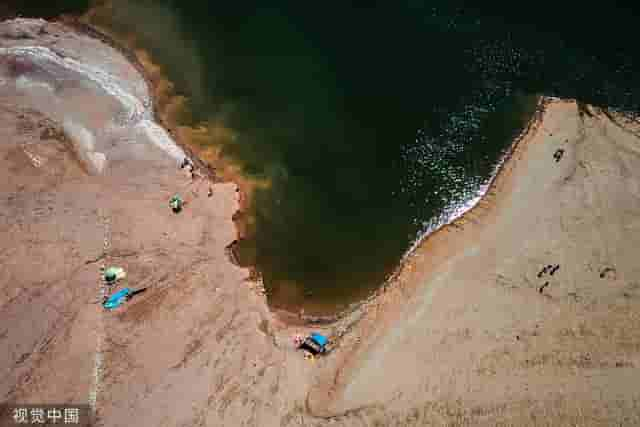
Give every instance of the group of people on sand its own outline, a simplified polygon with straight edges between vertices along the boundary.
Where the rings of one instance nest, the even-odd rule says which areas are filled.
[[[302,334],[298,333],[293,336],[293,341],[295,348],[300,348],[304,342],[305,340],[304,336]],[[315,361],[315,356],[310,352],[306,350],[303,350],[303,356],[305,360],[314,361]]]
[[[537,275],[538,278],[541,278],[544,274],[549,273],[549,275],[553,276],[560,267],[559,263],[555,265],[547,265],[544,267],[542,269]]]
[[[555,151],[553,156],[557,164],[562,158],[565,152],[565,150],[561,148]]]
[[[194,163],[187,157],[186,156],[180,166],[180,169],[185,169],[183,168],[188,167],[191,174],[192,180],[195,180],[196,176],[196,172]]]
[[[185,157],[182,162],[180,166],[180,170],[181,169],[189,168],[189,172],[190,172],[192,180],[192,182],[196,180],[197,178],[201,178],[202,176],[198,173],[194,164],[188,157]],[[211,186],[209,186],[208,193],[208,197],[212,197],[213,195],[213,191]]]
[[[553,276],[558,269],[560,268],[560,264],[552,265],[551,264],[545,266],[538,272],[537,277],[540,278],[547,273],[551,276]],[[549,287],[549,281],[545,281],[543,285],[538,288],[539,293],[542,294],[544,290],[548,285]]]

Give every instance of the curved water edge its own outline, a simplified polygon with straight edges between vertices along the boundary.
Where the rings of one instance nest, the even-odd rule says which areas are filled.
[[[153,98],[154,91],[144,65],[137,61],[137,56],[102,31],[75,20],[67,19],[65,24],[69,24],[80,32],[103,42],[123,55],[138,74],[133,81],[119,79],[114,72],[110,72],[108,62],[101,61],[97,64],[87,64],[73,57],[73,52],[39,46],[21,46],[5,48],[0,54],[15,61],[21,58],[35,65],[40,72],[18,77],[20,89],[34,92],[45,92],[54,97],[53,106],[60,102],[54,96],[65,89],[55,76],[72,75],[75,80],[82,81],[95,93],[101,93],[104,98],[115,102],[116,108],[103,130],[90,128],[75,120],[70,120],[66,113],[61,121],[73,141],[80,157],[91,166],[94,173],[103,173],[112,154],[105,152],[104,142],[116,136],[123,142],[131,142],[131,136],[138,136],[161,148],[175,160],[181,161],[187,152],[198,164],[207,165],[185,146],[180,147],[156,121],[158,116]],[[496,164],[493,172],[475,194],[463,194],[464,199],[450,203],[448,209],[417,236],[387,279],[366,294],[373,297],[391,281],[404,262],[421,242],[434,232],[462,215],[476,205],[489,188],[501,165],[503,160]],[[330,316],[313,316],[289,312],[288,318],[296,317],[304,322],[332,322],[351,312],[369,298],[358,298],[344,309],[336,312]],[[53,116],[61,116],[56,109],[48,112]],[[261,281],[259,274],[253,274],[257,281]],[[27,21],[13,21],[19,24]],[[39,25],[45,25],[44,21],[40,21]]]
[[[261,62],[254,64],[259,67],[244,67],[253,70],[249,74],[243,74],[236,80],[223,80],[223,84],[213,87],[215,93],[206,94],[204,90],[197,91],[200,102],[203,98],[215,108],[217,102],[221,102],[223,108],[228,100],[232,109],[242,110],[246,106],[236,101],[246,102],[248,112],[238,115],[234,122],[222,123],[236,133],[233,137],[240,136],[238,143],[229,143],[230,148],[239,152],[230,152],[229,160],[243,162],[236,170],[239,179],[256,171],[266,174],[266,180],[271,178],[279,180],[273,188],[259,194],[258,213],[273,223],[264,223],[259,226],[273,227],[261,236],[262,241],[282,242],[282,244],[264,244],[260,268],[273,261],[273,267],[268,273],[280,273],[277,269],[294,267],[285,274],[292,273],[295,280],[290,281],[295,286],[307,279],[300,276],[301,268],[309,267],[305,259],[320,256],[320,261],[305,273],[316,274],[318,269],[335,267],[335,274],[319,276],[320,279],[332,279],[341,274],[345,279],[340,279],[339,286],[362,287],[368,296],[373,290],[392,280],[399,268],[427,236],[459,217],[477,204],[488,190],[500,166],[508,155],[509,147],[514,138],[511,137],[521,130],[530,114],[522,114],[523,119],[516,124],[512,118],[524,112],[518,106],[512,111],[512,104],[505,109],[502,103],[515,94],[518,97],[526,93],[557,93],[557,84],[552,82],[551,88],[539,86],[535,71],[548,69],[538,51],[528,51],[526,42],[524,48],[514,41],[505,45],[489,37],[467,47],[473,74],[469,76],[474,83],[477,74],[479,77],[479,82],[473,84],[472,92],[465,94],[451,105],[440,105],[444,101],[448,102],[460,93],[455,91],[445,94],[437,92],[438,87],[424,83],[426,88],[437,89],[433,96],[411,105],[412,99],[389,98],[388,87],[382,87],[382,97],[372,99],[409,102],[406,110],[408,117],[416,117],[419,121],[427,114],[427,119],[425,123],[398,120],[396,116],[389,117],[390,127],[376,122],[371,128],[376,130],[373,133],[359,125],[357,133],[342,132],[348,130],[341,115],[339,120],[326,122],[326,119],[333,120],[331,115],[307,120],[311,129],[315,123],[322,122],[323,129],[337,125],[336,129],[326,134],[327,140],[345,134],[345,141],[339,138],[332,145],[343,147],[334,152],[334,147],[329,148],[329,154],[333,154],[325,159],[320,156],[326,154],[321,149],[315,152],[318,142],[324,142],[304,132],[306,124],[299,126],[300,122],[321,112],[325,107],[339,107],[341,104],[335,104],[343,98],[328,99],[313,91],[300,98],[294,92],[279,94],[286,101],[302,101],[304,106],[312,109],[311,114],[299,115],[288,115],[287,111],[278,110],[279,104],[274,104],[269,91],[260,91],[262,99],[251,98],[251,92],[244,89],[253,88],[253,84],[260,84],[262,74],[269,78],[269,86],[279,91],[284,88],[270,83],[278,76],[270,74],[274,65],[279,62],[271,59],[268,63]],[[120,51],[139,71],[139,74],[147,81],[147,88],[158,84],[158,70],[169,79],[176,79],[176,89],[173,94],[189,101],[194,94],[190,87],[180,87],[180,75],[171,74],[172,66],[174,71],[177,65],[181,70],[185,65],[185,61],[172,62],[172,52],[162,53],[168,50],[164,44],[159,52],[153,43],[144,44],[150,40],[140,40],[132,46],[127,42],[130,33],[124,33],[126,40],[120,42],[128,48],[119,48],[117,43],[109,41],[109,37],[86,26],[79,30],[105,42]],[[161,103],[161,114],[155,114],[155,121],[163,124],[168,129],[178,145],[189,154],[189,147],[185,146],[185,142],[194,143],[190,135],[185,138],[175,126],[187,128],[194,126],[196,152],[202,154],[200,143],[217,142],[210,138],[204,142],[204,137],[212,137],[211,129],[204,129],[204,136],[197,133],[200,124],[208,125],[207,120],[218,116],[208,116],[211,111],[202,112],[200,117],[187,117],[187,120],[192,120],[183,126],[179,122],[168,125],[164,111],[166,99],[154,89],[151,96],[155,101],[150,108],[156,110]],[[225,54],[225,47],[236,58],[236,51],[255,45],[253,38],[239,40],[243,43],[229,44],[224,39],[224,47],[216,45],[214,49],[210,44],[199,50],[197,44],[190,45],[188,54],[196,54],[198,57],[196,61],[200,67],[195,74],[203,74],[205,70],[207,75],[226,72],[223,68],[227,65],[233,74],[237,64],[233,61],[228,64],[216,62],[215,68],[207,68],[207,54]],[[188,28],[181,28],[183,9],[165,9],[163,16],[171,18],[169,23],[177,23],[172,27],[179,43],[188,35],[191,40],[199,37],[210,37],[209,26],[203,34],[194,30],[195,22],[189,21]],[[385,144],[401,140],[406,142],[404,149],[403,157],[397,164],[382,161],[383,171],[378,176],[384,177],[384,180],[370,174],[370,166],[392,152]],[[370,99],[368,91],[360,91],[363,89],[358,82],[349,80],[350,74],[342,75],[341,89],[356,88],[349,99]],[[284,147],[271,147],[271,143],[277,138],[288,138],[286,132],[297,135],[289,139],[301,141],[298,145],[306,147],[302,154],[310,152],[308,158],[296,157],[300,152],[286,145],[290,142],[283,141]],[[363,241],[379,245],[377,252],[384,252],[388,258],[373,254],[368,257],[357,249],[356,240],[362,236]],[[317,297],[315,290],[318,285],[325,286],[314,277],[309,287],[314,290],[313,296],[307,300],[305,282],[299,286],[306,293],[303,298],[294,294],[299,309],[309,302],[312,304]],[[292,207],[299,203],[301,216],[309,216],[306,224],[292,224],[301,226],[299,229],[291,227]],[[331,208],[348,218],[354,217],[354,213],[365,217],[361,226],[348,219],[344,224],[332,224],[340,219],[332,216]],[[137,29],[144,37],[149,37],[153,28],[138,28],[144,24],[132,19],[134,26],[130,28],[135,39]],[[355,298],[343,298],[343,294],[336,293],[345,304],[339,304],[338,310],[348,309],[346,303],[365,298],[365,292],[354,293]],[[406,175],[400,176],[400,195],[394,191],[399,189],[383,183],[399,177],[396,173],[400,169],[409,171]],[[367,269],[375,269],[375,286],[368,286],[361,273]],[[381,116],[365,107],[358,118],[363,124],[369,123],[364,120]],[[444,34],[451,35],[453,44],[458,43],[466,47],[464,34],[448,31]],[[263,119],[276,123],[278,128],[285,131],[284,135],[277,132],[269,133],[270,128],[261,128],[264,125]],[[340,187],[332,199],[322,199],[334,182]],[[282,234],[285,229],[277,229],[282,222],[301,237],[296,240],[289,234]],[[342,245],[337,241],[339,247],[335,249],[336,239],[324,237],[340,237],[340,233],[347,231],[346,238],[351,240]],[[282,23],[275,17],[257,21],[257,30],[262,28],[260,24]],[[489,123],[489,137],[474,138],[487,129],[479,129],[486,124],[485,122],[493,120],[493,123]],[[329,166],[324,168],[330,171],[328,174],[312,168],[314,161]],[[464,171],[460,172],[460,162],[473,162],[466,176]],[[411,135],[407,135],[407,130],[418,128],[415,144]],[[127,5],[118,9],[121,14],[135,12]],[[533,84],[516,83],[532,74]],[[429,202],[441,210],[429,216]],[[334,74],[324,73],[324,67],[312,69],[330,78]],[[401,65],[407,65],[404,61],[397,64],[403,72],[413,68]],[[467,81],[456,74],[451,78],[463,84]],[[498,119],[491,119],[497,106],[503,112],[497,115]],[[264,146],[275,153],[273,158],[265,154]],[[284,62],[284,65],[306,66],[298,62]],[[527,64],[535,66],[533,72],[526,74]],[[351,104],[354,114],[359,112],[359,104]],[[33,90],[46,93],[46,84]],[[511,122],[512,131],[506,132],[506,120]],[[307,197],[311,190],[320,190],[314,197]],[[313,36],[314,27],[310,26],[305,34]],[[369,148],[378,149],[381,155],[376,157]],[[127,117],[126,108],[119,106],[123,117]],[[161,30],[161,41],[167,38],[165,30]],[[149,137],[143,128],[139,133],[146,139]],[[21,86],[29,86],[27,79],[21,80]],[[410,227],[398,226],[398,224],[412,222]],[[246,190],[241,193],[246,201],[249,198]],[[305,89],[293,80],[294,88]],[[373,195],[382,201],[366,200]],[[529,105],[526,109],[528,113],[535,102],[528,102]],[[350,226],[359,227],[355,233],[351,233]],[[336,57],[336,66],[345,58]],[[207,89],[206,85],[198,84],[197,89]],[[393,93],[406,88],[405,85],[393,90]],[[351,205],[347,196],[357,199]],[[285,258],[296,258],[290,265]],[[257,105],[265,108],[252,110],[251,107]],[[387,262],[382,273],[381,261]],[[378,139],[373,138],[376,133],[384,136]],[[276,297],[283,301],[276,287]],[[425,75],[417,84],[430,78]],[[496,134],[495,129],[502,127],[503,131]],[[363,151],[358,144],[366,142]],[[346,146],[354,145],[347,150],[339,151]],[[282,207],[279,205],[279,199],[285,199]],[[220,173],[218,161],[213,163]],[[264,282],[273,282],[273,275]],[[379,110],[386,105],[378,105],[374,107]],[[245,212],[245,217],[257,212]],[[395,244],[394,252],[387,248]],[[360,247],[366,251],[373,246]],[[149,58],[139,55],[148,52]],[[306,246],[317,246],[307,251]],[[401,248],[396,241],[403,240]],[[243,220],[235,222],[240,227]],[[144,68],[151,65],[146,74]],[[77,21],[74,24],[80,26],[84,25]],[[314,202],[321,199],[325,204]],[[437,94],[446,96],[437,99]],[[328,252],[333,254],[328,256],[322,255]],[[287,276],[276,276],[276,280]],[[368,235],[379,233],[378,237]],[[222,19],[221,25],[228,23]],[[246,35],[251,36],[253,32],[247,32]],[[358,153],[357,158],[350,153]],[[442,185],[450,185],[450,190]],[[392,174],[390,177],[385,175],[386,172]],[[101,29],[104,22],[98,24]],[[182,59],[186,54],[178,55]],[[232,90],[224,92],[230,86]],[[241,91],[238,93],[232,91],[236,89]],[[268,133],[268,138],[261,137]],[[481,168],[476,168],[477,161]],[[307,52],[313,56],[314,51]],[[148,65],[146,59],[152,60]],[[305,226],[318,223],[312,227]],[[306,67],[300,71],[308,71]],[[396,134],[396,130],[404,133]],[[438,76],[436,66],[435,76]],[[201,106],[201,102],[194,105]],[[336,117],[340,111],[336,110]],[[249,156],[246,160],[242,156]],[[257,48],[263,47],[260,43]]]
[[[71,140],[78,156],[92,174],[104,174],[111,159],[119,159],[128,154],[144,155],[135,144],[139,141],[149,142],[178,164],[185,156],[184,150],[178,146],[165,129],[156,122],[150,90],[146,81],[133,66],[119,63],[117,57],[106,52],[87,54],[82,49],[82,59],[77,49],[91,47],[100,40],[77,38],[47,46],[49,31],[53,33],[52,38],[58,37],[59,28],[45,28],[50,24],[43,20],[18,18],[1,24],[0,34],[8,36],[15,45],[0,48],[0,77],[3,83],[0,87],[2,91],[13,91],[23,95],[32,108],[39,110],[61,124]],[[36,36],[42,38],[36,43],[29,41]],[[19,29],[27,29],[28,32],[19,33]],[[105,45],[103,49],[112,49]]]
[[[208,162],[212,153],[221,155],[211,162],[219,170],[224,159],[235,163],[239,178],[262,179],[268,184],[246,197],[247,205],[235,223],[246,231],[236,249],[242,266],[252,266],[263,275],[271,308],[322,315],[339,312],[379,288],[418,242],[472,206],[486,189],[500,159],[531,114],[537,99],[529,94],[552,94],[567,98],[586,97],[585,102],[604,92],[592,89],[603,86],[616,89],[630,62],[602,61],[543,32],[492,19],[480,10],[461,15],[442,1],[425,10],[401,4],[367,10],[345,6],[328,32],[322,11],[311,14],[286,1],[265,9],[222,4],[213,15],[204,14],[207,2],[128,2],[111,0],[108,7],[90,9],[84,20],[114,34],[135,52],[148,67],[154,81],[169,79],[175,96],[181,97],[186,113],[179,117],[177,139],[194,144]],[[609,90],[595,103],[620,104],[612,100],[633,101],[623,90]],[[216,126],[230,131],[230,135],[220,135]],[[595,78],[610,84],[588,84]],[[164,106],[167,97],[157,97]]]
[[[403,254],[401,264],[419,247],[426,238],[443,227],[452,223],[461,218],[466,213],[475,207],[490,190],[494,182],[504,165],[510,158],[518,144],[530,131],[533,125],[540,119],[546,105],[550,101],[560,99],[555,97],[540,95],[538,99],[535,111],[524,127],[498,160],[488,178],[479,187],[475,194],[466,200],[452,203],[449,208],[445,209],[443,219],[431,224],[417,236],[405,253]],[[391,277],[397,276],[397,270],[392,273]]]
[[[452,204],[448,214],[440,221],[429,227],[416,238],[404,254],[397,266],[384,282],[366,298],[351,304],[345,309],[334,315],[328,316],[312,316],[281,310],[281,319],[291,321],[297,318],[305,325],[323,325],[341,322],[347,324],[342,326],[340,336],[345,333],[348,328],[357,322],[364,313],[363,307],[374,302],[393,287],[402,271],[409,263],[416,252],[427,240],[431,236],[460,220],[464,220],[465,215],[471,213],[478,205],[491,191],[497,179],[504,168],[521,142],[533,132],[536,126],[541,122],[546,106],[551,102],[560,100],[560,98],[551,96],[539,95],[535,111],[529,119],[526,125],[505,151],[496,164],[490,176],[480,187],[475,196],[460,204]]]

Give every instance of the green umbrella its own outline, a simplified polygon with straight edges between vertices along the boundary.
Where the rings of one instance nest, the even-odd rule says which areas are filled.
[[[118,274],[118,270],[114,267],[110,267],[104,272],[104,277],[107,282],[112,282],[116,280]]]
[[[105,270],[104,275],[104,279],[108,282],[113,282],[126,276],[124,269],[120,267],[117,267],[113,266],[115,267],[110,267]]]

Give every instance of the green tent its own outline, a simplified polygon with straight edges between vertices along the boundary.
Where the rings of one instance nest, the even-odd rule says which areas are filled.
[[[170,200],[170,206],[173,210],[173,211],[177,213],[181,210],[184,203],[182,199],[178,195],[174,195]]]

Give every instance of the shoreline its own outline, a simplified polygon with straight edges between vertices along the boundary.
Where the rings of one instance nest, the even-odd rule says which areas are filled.
[[[236,185],[239,198],[238,203],[239,207],[232,217],[236,232],[236,238],[226,246],[227,255],[231,263],[241,268],[248,270],[250,279],[254,284],[259,294],[264,294],[264,288],[258,280],[259,276],[256,268],[241,266],[234,251],[234,247],[244,236],[243,226],[238,219],[247,212],[249,202],[250,184],[238,173],[230,173],[229,169],[235,168],[230,162],[221,162],[226,165],[221,172],[217,172],[215,167],[201,158],[200,154],[195,151],[196,147],[185,140],[181,133],[173,131],[180,126],[177,122],[173,122],[168,118],[169,112],[161,110],[158,100],[158,94],[161,89],[160,83],[152,78],[152,72],[140,59],[135,49],[117,38],[106,29],[85,21],[85,15],[80,16],[70,15],[62,15],[51,22],[58,22],[77,32],[98,40],[122,54],[140,74],[148,85],[153,104],[153,112],[154,120],[167,131],[175,143],[181,148],[196,167],[196,170],[205,172],[205,176],[199,179],[206,178],[211,185],[229,182]]]
[[[156,122],[164,128],[178,146],[182,149],[198,168],[206,172],[206,176],[212,183],[222,182],[216,174],[215,169],[201,159],[194,153],[192,147],[180,139],[172,130],[176,124],[167,122],[159,108],[156,96],[157,85],[150,76],[150,72],[139,59],[135,51],[119,41],[113,36],[100,27],[82,21],[82,17],[78,17],[71,15],[62,15],[51,22],[58,22],[69,27],[79,33],[98,40],[122,54],[129,62],[140,74],[148,85],[153,103],[153,117]]]
[[[216,168],[199,153],[197,144],[188,142],[189,136],[182,133],[180,127],[187,127],[192,133],[198,129],[182,125],[171,118],[172,101],[181,99],[180,95],[173,93],[170,87],[168,93],[162,92],[168,88],[162,86],[171,83],[163,74],[157,79],[153,78],[155,63],[151,62],[147,63],[139,57],[138,51],[148,55],[146,50],[129,45],[126,41],[121,39],[106,28],[89,21],[90,9],[84,14],[79,16],[71,15],[62,15],[55,20],[83,34],[101,41],[121,53],[136,69],[144,79],[148,85],[153,103],[153,111],[156,122],[164,128],[178,146],[183,150],[196,166],[197,170],[204,171],[211,184],[228,182],[236,185],[239,198],[239,207],[232,217],[237,232],[236,239],[229,244],[226,249],[230,260],[233,264],[249,271],[251,279],[257,283],[258,274],[254,267],[240,266],[236,255],[233,251],[233,246],[246,235],[245,226],[240,219],[248,211],[250,196],[254,186],[237,171],[237,166],[227,160],[218,157],[214,160],[221,166]],[[163,110],[159,100],[159,96],[168,96],[167,104]]]
[[[637,301],[627,289],[639,271],[628,251],[640,237],[633,212],[638,212],[637,174],[619,172],[638,162],[638,121],[614,120],[601,108],[583,105],[572,99],[547,98],[545,114],[516,148],[494,184],[493,192],[465,217],[428,238],[403,269],[390,293],[371,305],[338,355],[335,375],[316,384],[307,398],[307,410],[328,420],[346,413],[365,413],[383,401],[385,411],[408,411],[421,421],[433,420],[433,412],[480,422],[479,413],[496,420],[520,420],[513,425],[529,425],[531,415],[543,412],[558,424],[611,425],[611,399],[602,399],[596,410],[592,403],[604,381],[608,393],[625,393],[624,408],[636,407],[638,397],[626,366],[638,366],[638,333],[628,323],[637,324]],[[540,268],[557,262],[560,277],[551,277]],[[394,377],[388,378],[380,366],[393,366]],[[553,159],[554,150],[566,150],[561,162]],[[618,190],[621,186],[636,196]]]
[[[337,411],[330,409],[335,402],[341,402],[344,393],[357,371],[357,367],[371,350],[380,347],[380,340],[400,323],[400,317],[406,308],[419,294],[419,288],[429,292],[426,283],[435,277],[437,272],[455,260],[471,244],[476,241],[480,233],[496,220],[499,211],[506,209],[506,201],[513,191],[514,172],[521,167],[520,163],[526,160],[526,154],[531,145],[540,133],[549,106],[555,103],[564,104],[572,104],[574,100],[540,96],[539,107],[529,123],[516,140],[499,167],[499,171],[480,201],[452,222],[444,225],[428,235],[404,261],[395,274],[392,281],[379,289],[376,294],[360,304],[362,314],[349,325],[347,339],[340,347],[348,348],[348,351],[338,352],[334,375],[330,380],[322,381],[314,387],[307,397],[306,409],[315,416],[326,418],[336,417],[338,413],[348,412],[353,409],[343,408]]]
[[[442,224],[425,233],[417,239],[406,252],[398,266],[390,276],[388,281],[392,281],[400,272],[404,264],[420,247],[428,238],[443,228],[451,225],[455,223],[459,220],[464,220],[464,216],[478,206],[494,189],[494,185],[500,174],[510,160],[513,154],[521,142],[528,137],[531,132],[536,132],[537,127],[542,120],[546,106],[553,100],[543,95],[538,95],[537,105],[533,113],[524,126],[495,165],[494,170],[486,183],[482,185],[483,189],[480,190],[471,205],[452,217]]]
[[[226,166],[220,176],[216,174],[216,169],[201,158],[195,149],[180,133],[170,131],[180,126],[176,123],[168,122],[164,112],[159,109],[157,96],[160,85],[150,77],[152,73],[139,58],[134,48],[119,40],[105,29],[83,20],[83,16],[79,17],[64,15],[60,17],[60,22],[91,37],[96,38],[122,53],[141,74],[149,86],[154,103],[153,107],[155,120],[167,130],[179,147],[183,149],[199,168],[207,171],[207,176],[211,183],[222,182],[232,182],[237,186],[239,195],[239,209],[233,214],[233,220],[237,233],[237,238],[226,247],[229,259],[236,267],[240,265],[234,247],[245,236],[244,227],[240,219],[247,212],[252,185],[239,173],[228,173],[236,167],[230,162],[221,160]],[[521,141],[540,120],[549,99],[541,95],[538,99],[538,104],[526,125],[514,139],[496,165],[494,170],[473,204],[445,223],[419,237],[409,248],[387,279],[367,297],[351,302],[347,308],[330,315],[304,315],[304,308],[300,311],[294,311],[279,307],[275,310],[268,304],[270,310],[279,321],[289,326],[327,326],[339,323],[367,304],[375,300],[390,287],[404,268],[406,263],[410,263],[413,255],[429,238],[448,226],[454,226],[481,203],[492,191],[496,180]],[[240,266],[249,272],[250,280],[260,294],[264,296],[265,292],[258,270],[252,266]]]
[[[413,262],[413,257],[428,240],[439,233],[445,233],[449,227],[459,227],[466,222],[467,217],[473,215],[475,209],[486,203],[488,198],[494,196],[496,183],[504,170],[510,168],[513,155],[518,151],[518,146],[537,132],[539,126],[542,121],[547,105],[557,100],[539,94],[536,108],[524,127],[514,139],[496,165],[494,171],[486,184],[484,184],[485,188],[477,197],[477,201],[447,222],[421,236],[407,251],[395,269],[383,283],[367,297],[361,300],[352,302],[348,308],[341,311],[334,315],[326,316],[305,316],[295,312],[279,309],[277,315],[297,326],[299,322],[308,326],[334,324],[344,320],[363,307],[369,304],[375,304],[376,300],[383,297],[384,293],[391,289],[402,274],[404,269]]]
[[[8,355],[0,393],[9,402],[84,401],[88,397],[102,425],[211,425],[318,426],[459,424],[480,425],[535,425],[542,413],[552,425],[610,425],[638,421],[640,348],[640,273],[633,250],[640,245],[640,179],[639,120],[630,123],[616,114],[569,100],[541,97],[539,112],[512,146],[482,198],[459,218],[425,238],[389,283],[337,321],[312,328],[282,319],[247,281],[247,270],[232,265],[224,248],[238,234],[232,219],[239,206],[236,184],[216,184],[215,199],[199,198],[178,218],[166,207],[166,197],[192,184],[189,178],[164,157],[123,156],[106,177],[82,172],[58,125],[40,113],[23,109],[24,96],[10,90],[4,93],[0,132],[4,135],[5,187],[2,251],[8,268],[0,287],[2,317],[11,328],[0,332]],[[104,49],[118,75],[136,82],[148,107],[144,77],[110,47],[59,24],[39,40],[46,46],[57,40],[68,40],[68,49],[88,53]],[[103,311],[98,304],[99,260],[126,268],[126,285],[150,288],[115,312]],[[310,363],[295,349],[291,335],[315,330],[327,335],[333,343],[328,354]],[[540,278],[550,262],[561,268]],[[562,161],[554,157],[562,149]]]

